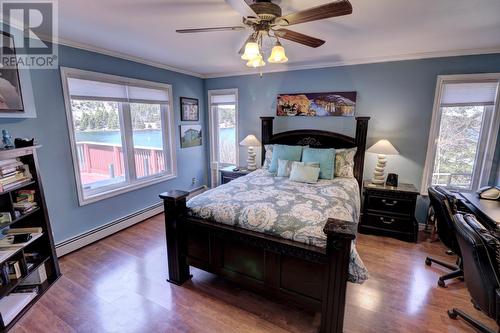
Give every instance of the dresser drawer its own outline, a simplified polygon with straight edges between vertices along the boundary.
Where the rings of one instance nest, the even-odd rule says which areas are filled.
[[[409,215],[414,215],[414,203],[412,200],[389,197],[370,195],[367,200],[367,210],[373,210],[400,214]]]
[[[413,228],[414,228],[412,220],[409,218],[390,216],[378,214],[370,214],[372,213],[366,215],[365,220],[366,218],[365,225],[375,227],[377,228],[391,230],[401,232],[413,232]]]

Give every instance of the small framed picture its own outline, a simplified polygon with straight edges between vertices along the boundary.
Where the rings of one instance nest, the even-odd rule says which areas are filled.
[[[199,119],[199,106],[198,99],[192,98],[181,97],[180,99],[181,105],[181,121],[198,121]]]
[[[187,148],[191,147],[200,146],[202,145],[202,129],[201,125],[180,125],[181,147],[182,148]]]

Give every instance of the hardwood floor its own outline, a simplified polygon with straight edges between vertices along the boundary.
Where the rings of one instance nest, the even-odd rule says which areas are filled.
[[[192,269],[193,279],[181,287],[166,283],[167,270],[163,215],[159,215],[62,258],[60,262],[63,276],[17,324],[12,332],[197,332],[316,332],[320,321],[319,315],[267,299],[239,288],[234,285],[203,271]],[[451,282],[447,289],[437,288],[437,278],[444,272],[440,267],[425,267],[424,258],[430,255],[452,262],[453,258],[444,254],[444,247],[439,243],[429,243],[421,233],[421,241],[416,244],[375,236],[359,235],[357,248],[370,272],[370,279],[362,285],[348,284],[345,332],[473,332],[464,322],[449,319],[445,311],[452,307],[458,307],[487,323],[491,327],[496,327],[493,321],[473,308],[463,282]]]

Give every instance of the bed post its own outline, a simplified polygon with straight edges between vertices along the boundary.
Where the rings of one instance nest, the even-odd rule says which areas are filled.
[[[343,332],[343,328],[346,299],[346,293],[348,278],[348,272],[352,239],[355,240],[357,225],[351,222],[329,218],[323,230],[327,236],[327,245],[326,249],[327,261],[325,272],[325,280],[329,283],[324,283],[322,294],[322,305],[320,333],[339,333]]]
[[[261,121],[261,143],[262,141],[261,150],[261,164],[263,165],[265,158],[265,150],[264,145],[269,144],[271,138],[273,134],[273,123],[274,117],[260,117]]]
[[[356,128],[355,139],[357,150],[357,152],[355,156],[354,175],[358,182],[360,189],[362,188],[363,175],[364,161],[366,146],[366,140],[367,136],[368,124],[370,117],[356,117]]]
[[[185,256],[186,252],[187,242],[185,229],[182,222],[186,212],[186,199],[189,193],[184,191],[174,190],[160,194],[160,198],[164,200],[164,208],[168,265],[169,277],[167,281],[177,285],[181,285],[191,277]]]

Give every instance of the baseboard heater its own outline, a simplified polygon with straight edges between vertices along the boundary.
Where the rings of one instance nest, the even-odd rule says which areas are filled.
[[[56,252],[58,257],[61,257],[83,247],[131,226],[163,212],[163,202],[158,202],[158,203],[145,208],[141,210],[115,220],[76,236],[68,239],[56,244]],[[197,195],[207,190],[207,186],[203,186],[190,190],[188,199]]]

